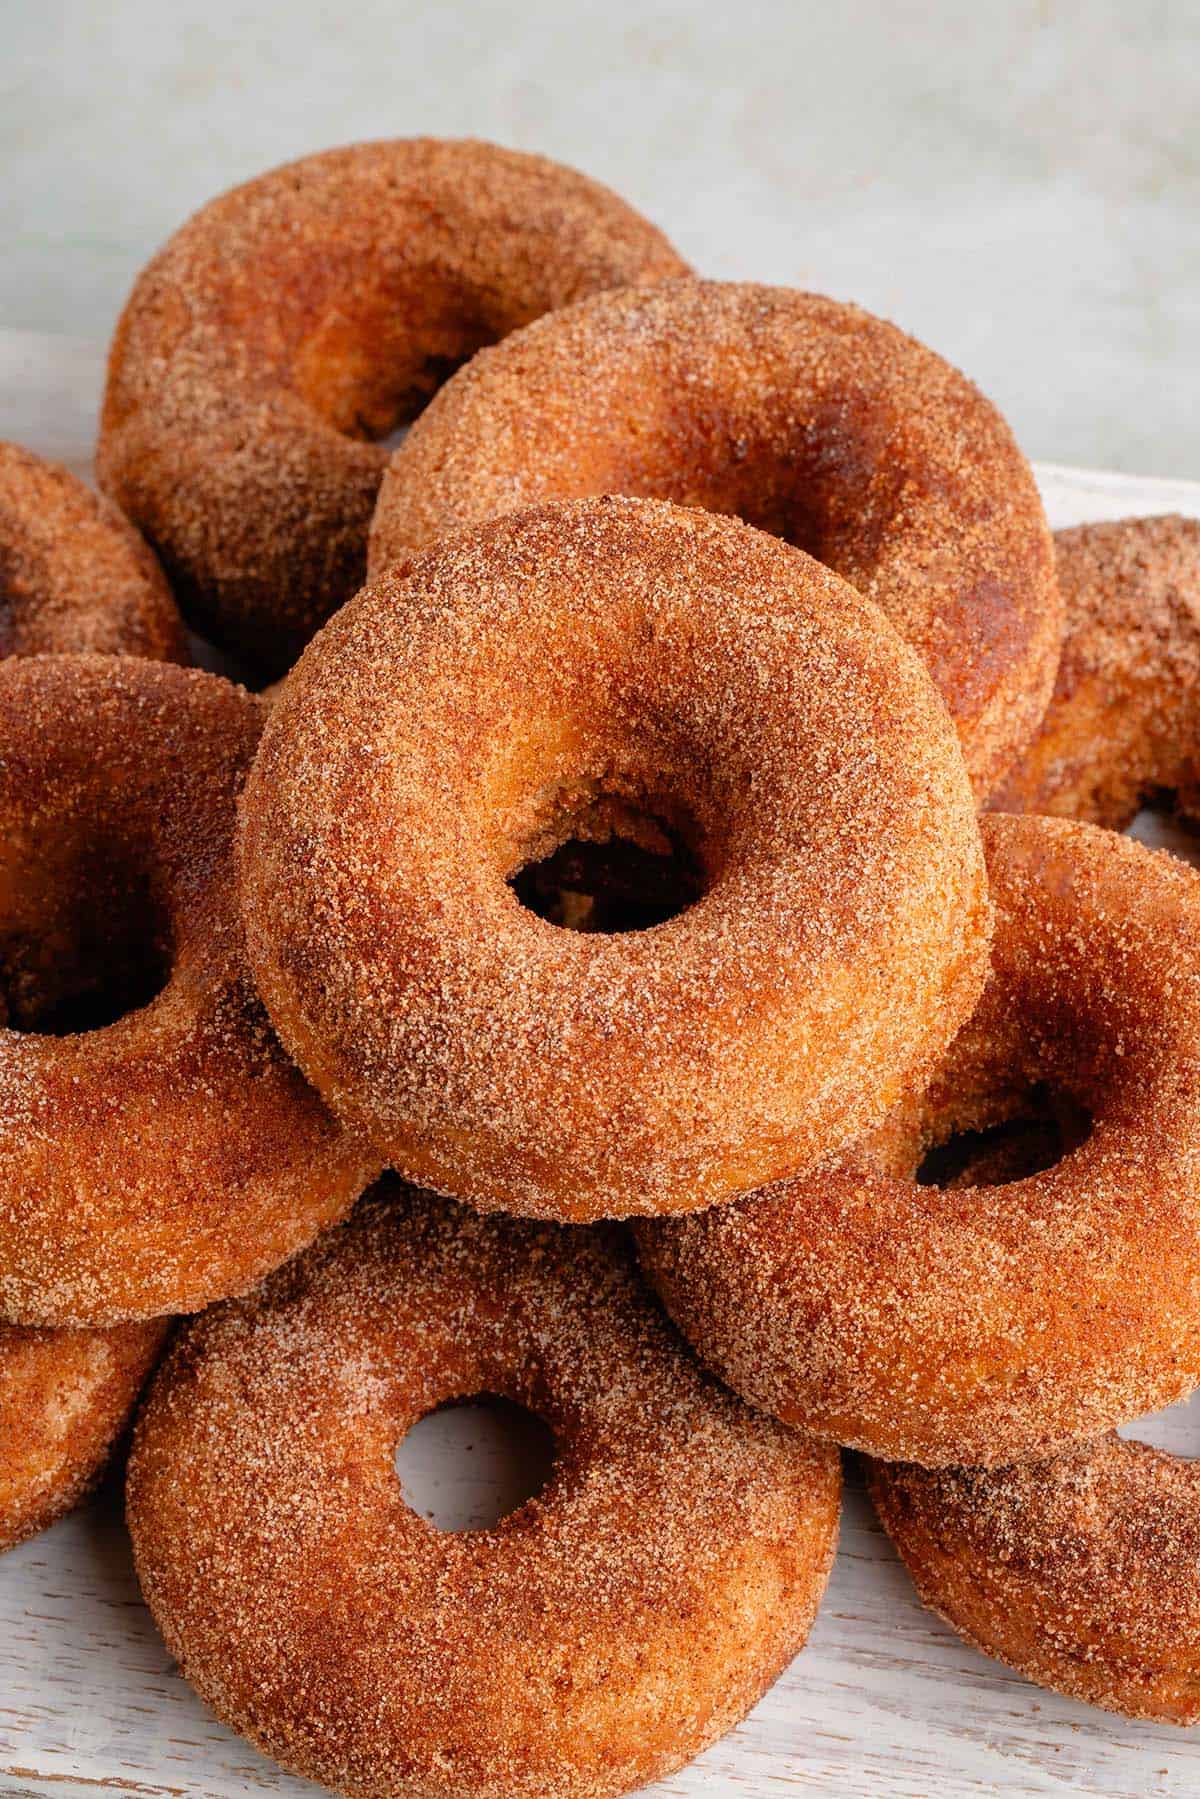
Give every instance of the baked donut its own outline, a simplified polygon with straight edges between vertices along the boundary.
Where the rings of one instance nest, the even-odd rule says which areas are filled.
[[[750,1402],[814,1432],[895,1461],[996,1464],[1042,1454],[1176,1400],[1200,1381],[1200,876],[1173,858],[1089,825],[994,814],[983,823],[996,920],[992,975],[976,1014],[954,1043],[921,1101],[905,1106],[876,1141],[833,1157],[811,1174],[717,1212],[638,1226],[641,1262],[670,1312],[705,1360]],[[1058,1150],[1023,1167],[979,1167],[978,1177],[1011,1183],[963,1187],[948,1168],[939,1186],[912,1178],[924,1151],[960,1133],[994,1133],[964,1147],[998,1156],[996,1136],[1032,1112],[1058,1124]]]
[[[1190,1725],[1200,1719],[1200,1464],[1111,1434],[1042,1460],[994,1470],[871,1466],[868,1479],[875,1504],[925,1603],[947,1619],[969,1642],[1043,1686],[1129,1716]]]
[[[378,1167],[338,1126],[281,1051],[251,986],[236,903],[232,850],[236,797],[257,742],[264,709],[247,693],[212,675],[140,660],[66,656],[0,662],[0,1317],[29,1325],[97,1325],[191,1309],[245,1288],[345,1211]]]
[[[365,1134],[387,1164],[422,1184],[482,1206],[571,1221],[702,1206],[812,1160],[880,1117],[968,1014],[984,979],[990,915],[973,801],[953,729],[925,673],[877,609],[806,555],[736,521],[657,502],[609,497],[512,514],[410,559],[358,594],[309,648],[274,704],[243,802],[239,846],[243,910],[254,977],[281,1038],[338,1115]],[[555,856],[624,849],[680,878],[679,910],[652,897],[640,921],[623,904],[591,935],[542,917],[529,878]]]
[[[156,1380],[138,1426],[128,1480],[128,1517],[142,1589],[173,1657],[216,1714],[292,1771],[359,1799],[594,1799],[651,1783],[699,1753],[745,1714],[805,1642],[832,1561],[841,1491],[837,1454],[753,1413],[702,1373],[638,1281],[624,1239],[614,1230],[569,1230],[477,1215],[393,1185],[249,1299],[220,1308],[192,1325]],[[544,1490],[490,1529],[444,1533],[409,1507],[392,1463],[397,1444],[420,1417],[442,1404],[486,1393],[533,1410],[555,1433],[556,1462]]]
[[[986,796],[1033,733],[1050,695],[1062,632],[1050,537],[1032,474],[999,413],[967,380],[931,351],[865,311],[810,294],[752,285],[675,281],[656,289],[601,295],[534,325],[476,361],[444,389],[388,464],[371,533],[372,574],[399,556],[496,513],[541,501],[609,491],[665,498],[739,516],[811,552],[879,603],[925,661],[958,726],[977,792]]]
[[[1054,694],[1041,730],[992,803],[1007,811],[1032,811],[1083,818],[1120,830],[1129,824],[1142,804],[1169,791],[1181,812],[1196,816],[1200,803],[1200,519],[1168,516],[1092,524],[1055,533],[1059,582],[1066,608],[1064,647]]]
[[[182,621],[154,556],[114,506],[88,489],[67,470],[11,443],[0,442],[0,656],[91,651],[187,663],[189,658]]]
[[[0,1323],[0,1552],[47,1527],[79,1503],[100,1475],[166,1335],[167,1321],[150,1321],[98,1331],[25,1329]]]
[[[687,267],[653,226],[601,185],[548,160],[476,142],[417,139],[354,145],[317,154],[260,176],[209,203],[175,234],[141,274],[123,313],[112,345],[97,460],[101,482],[139,525],[164,562],[191,624],[269,678],[283,673],[316,628],[364,580],[367,528],[389,450],[377,441],[414,415],[447,374],[478,350],[548,310],[601,288],[677,276]]]

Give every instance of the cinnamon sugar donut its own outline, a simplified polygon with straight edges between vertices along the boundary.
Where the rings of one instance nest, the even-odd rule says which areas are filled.
[[[876,608],[806,555],[736,521],[645,500],[600,498],[512,514],[394,567],[340,612],[302,659],[273,707],[243,803],[239,853],[247,940],[257,983],[283,1041],[333,1107],[406,1176],[481,1206],[570,1220],[698,1207],[812,1160],[880,1116],[968,1014],[984,977],[990,917],[972,797],[954,731],[924,671]],[[655,866],[687,865],[690,903],[672,917],[652,906],[645,928],[562,929],[520,901],[524,881],[559,852],[591,853],[617,840]]]
[[[370,570],[483,518],[535,502],[609,491],[665,498],[740,516],[810,551],[879,603],[926,662],[960,730],[978,794],[988,794],[1039,723],[1052,687],[1061,629],[1050,537],[1032,474],[999,413],[967,380],[931,351],[865,311],[810,294],[750,285],[676,281],[652,290],[601,295],[541,321],[476,360],[440,393],[389,464],[371,531]]]
[[[1122,1714],[1188,1725],[1200,1720],[1200,1464],[1111,1434],[1042,1460],[994,1470],[872,1466],[868,1476],[872,1498],[925,1603],[942,1615],[972,1644],[1041,1685]]]
[[[378,1165],[339,1128],[280,1050],[250,983],[236,905],[231,844],[237,795],[257,742],[263,709],[248,694],[213,675],[133,659],[65,656],[7,660],[0,670],[0,1316],[28,1324],[99,1324],[188,1310],[248,1286],[348,1208]]]
[[[995,1464],[1037,1455],[1172,1402],[1200,1381],[1200,876],[1172,858],[1086,824],[995,815],[983,822],[996,924],[992,976],[976,1013],[951,1048],[928,1091],[872,1143],[834,1157],[808,1176],[701,1216],[638,1226],[641,1261],[671,1313],[708,1363],[751,1402],[805,1428],[895,1461]],[[1051,1166],[979,1168],[1002,1186],[918,1183],[912,1175],[924,1148],[1025,1115],[1031,1105],[1060,1115],[1068,1153]]]
[[[1053,698],[1040,732],[993,802],[998,808],[1084,818],[1122,830],[1143,803],[1170,791],[1180,810],[1195,817],[1200,807],[1200,521],[1177,515],[1088,525],[1055,533],[1058,576],[1067,611],[1063,653]]]
[[[152,1321],[100,1330],[33,1330],[0,1323],[0,1552],[9,1549],[73,1509],[98,1479],[166,1334],[167,1321]]]
[[[0,657],[45,653],[94,651],[187,663],[189,659],[182,622],[155,557],[113,505],[89,490],[64,467],[46,461],[12,443],[0,442]]]
[[[129,1473],[128,1516],[143,1591],[174,1658],[216,1713],[290,1770],[360,1799],[600,1799],[661,1778],[701,1751],[742,1717],[804,1643],[832,1562],[841,1489],[837,1454],[754,1414],[702,1373],[641,1286],[620,1235],[483,1218],[394,1185],[251,1298],[209,1313],[190,1328],[156,1380],[138,1427]],[[409,1506],[393,1468],[394,1449],[412,1425],[440,1403],[494,1394],[535,1411],[554,1431],[557,1460],[544,1490],[490,1529],[443,1533]]]
[[[368,524],[389,451],[377,441],[415,414],[446,374],[480,348],[551,309],[601,288],[677,276],[687,268],[656,229],[600,184],[548,160],[476,142],[418,139],[352,145],[305,158],[259,177],[209,203],[175,234],[140,276],[120,320],[111,353],[97,461],[102,484],[140,526],[165,563],[190,623],[269,677],[283,673],[314,629],[363,582]]]

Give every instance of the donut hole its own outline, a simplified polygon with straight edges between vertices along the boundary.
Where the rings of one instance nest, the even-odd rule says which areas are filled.
[[[1003,1186],[1046,1172],[1084,1143],[1092,1128],[1092,1116],[1073,1096],[1056,1090],[1046,1083],[1036,1083],[1023,1093],[995,1098],[984,1096],[962,1116],[926,1130],[926,1147],[914,1175],[917,1184],[949,1189],[973,1186]]]
[[[617,934],[653,928],[683,913],[703,896],[709,884],[695,821],[679,809],[651,799],[635,801],[597,793],[582,803],[554,805],[532,842],[533,853],[509,877],[509,884],[522,906],[553,925],[579,932]]]
[[[416,1421],[401,1440],[395,1452],[394,1465],[407,1503],[442,1532],[491,1530],[545,1490],[555,1470],[556,1442],[553,1431],[537,1413],[503,1396],[485,1393],[445,1402]]]
[[[1200,1443],[1200,1388],[1181,1401],[1119,1427],[1117,1434],[1123,1439],[1140,1443],[1186,1460],[1199,1460],[1197,1447]]]

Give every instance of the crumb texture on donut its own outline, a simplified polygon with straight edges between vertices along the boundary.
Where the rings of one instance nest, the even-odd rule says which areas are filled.
[[[877,1138],[831,1158],[807,1176],[693,1217],[638,1224],[642,1263],[671,1313],[706,1361],[750,1401],[797,1425],[893,1460],[996,1465],[1095,1434],[1180,1398],[1200,1381],[1200,876],[1172,858],[1087,824],[993,814],[983,826],[996,919],[990,984],[925,1091],[906,1101]],[[1053,1165],[1010,1166],[1000,1149],[943,1187],[912,1178],[924,1150],[962,1132],[1003,1128],[1046,1092],[1074,1122],[1078,1138]]]
[[[984,980],[990,919],[975,808],[955,732],[925,672],[877,608],[808,556],[736,521],[656,502],[610,498],[543,507],[487,524],[392,568],[337,616],[305,655],[273,709],[243,801],[239,851],[246,936],[259,988],[283,1041],[333,1107],[409,1178],[482,1206],[572,1220],[697,1208],[812,1161],[882,1117],[968,1014]],[[590,935],[555,926],[520,904],[509,879],[571,838],[651,837],[676,830],[704,871],[702,896],[653,928]]]
[[[1035,740],[992,802],[998,809],[1077,817],[1122,830],[1145,802],[1169,793],[1180,811],[1194,818],[1200,809],[1200,520],[1169,515],[1084,525],[1055,533],[1056,562],[1066,613],[1062,659],[1050,707]]]
[[[389,452],[376,441],[413,416],[447,374],[479,349],[552,309],[599,289],[679,275],[687,268],[656,229],[602,185],[548,160],[475,142],[418,139],[360,144],[320,153],[262,175],[209,203],[174,235],[138,278],[112,344],[97,459],[102,484],[135,520],[161,556],[191,623],[269,677],[282,674],[314,630],[363,581],[368,523]]]
[[[139,1425],[129,1476],[128,1513],[142,1589],[174,1656],[216,1713],[292,1770],[359,1799],[600,1799],[659,1779],[699,1752],[743,1716],[804,1642],[828,1574],[837,1528],[841,1475],[836,1454],[753,1413],[703,1374],[640,1284],[621,1235],[482,1217],[390,1184],[253,1298],[212,1311],[188,1330],[154,1386]],[[498,1394],[537,1412],[556,1435],[556,1465],[546,1488],[490,1530],[443,1533],[408,1506],[393,1465],[397,1441],[431,1408],[482,1393]]]
[[[28,1325],[105,1324],[193,1309],[250,1285],[348,1208],[379,1165],[339,1127],[279,1047],[250,980],[236,900],[232,850],[236,800],[257,743],[264,709],[248,693],[213,675],[135,659],[61,656],[0,661],[0,1315]]]
[[[93,651],[186,663],[189,659],[183,624],[164,577],[151,551],[113,504],[90,491],[64,467],[41,458],[15,444],[0,441],[0,657]]]
[[[166,1321],[152,1321],[99,1331],[27,1329],[0,1323],[0,1552],[51,1525],[80,1502],[100,1474],[166,1335]]]
[[[1193,1725],[1200,1717],[1200,1464],[1110,1434],[1044,1460],[991,1470],[872,1465],[868,1479],[873,1500],[923,1599],[975,1646],[1043,1686],[1129,1716]]]
[[[985,797],[1028,741],[1050,698],[1062,626],[1049,533],[1033,475],[1002,417],[976,388],[934,352],[863,310],[801,291],[681,279],[650,289],[600,295],[540,321],[480,356],[440,393],[389,463],[372,528],[370,563],[374,574],[407,552],[517,506],[604,492],[651,496],[736,515],[811,552],[879,603],[922,656],[959,727],[976,790]]]

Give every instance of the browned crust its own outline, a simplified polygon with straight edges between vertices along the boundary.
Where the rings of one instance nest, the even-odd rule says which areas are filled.
[[[1127,1715],[1190,1725],[1200,1719],[1200,1464],[1109,1435],[1046,1460],[993,1470],[871,1466],[868,1479],[875,1504],[925,1603],[940,1613],[972,1644],[1045,1687]]]
[[[992,803],[999,809],[1085,818],[1120,830],[1130,823],[1142,803],[1169,791],[1181,811],[1194,816],[1200,809],[1197,750],[1200,721],[1200,520],[1170,515],[1087,525],[1055,533],[1058,576],[1067,612],[1063,652],[1051,706],[1033,743]]]
[[[551,309],[599,289],[678,275],[687,268],[656,229],[600,184],[548,160],[476,142],[418,139],[360,144],[321,153],[272,171],[214,200],[179,230],[138,279],[113,341],[97,459],[102,484],[136,521],[162,558],[191,623],[268,676],[282,674],[314,630],[364,579],[367,526],[389,452],[374,441],[417,410],[447,372],[480,348]]]
[[[1050,695],[1062,631],[1050,536],[1031,471],[997,410],[960,374],[927,348],[861,309],[790,289],[680,280],[650,290],[600,295],[533,325],[477,358],[440,393],[388,465],[372,529],[370,567],[375,574],[397,557],[492,515],[524,505],[606,491],[663,498],[737,515],[809,550],[879,603],[925,660],[960,730],[976,791],[985,797],[1032,734]]]
[[[128,1515],[143,1590],[171,1651],[214,1711],[289,1768],[360,1799],[600,1799],[659,1779],[702,1750],[746,1713],[805,1641],[833,1558],[841,1484],[837,1454],[750,1412],[701,1371],[640,1286],[622,1237],[478,1216],[393,1186],[249,1300],[210,1313],[191,1327],[156,1381],[139,1425],[129,1474]],[[491,1530],[442,1534],[407,1505],[392,1464],[396,1443],[420,1416],[446,1399],[496,1392],[538,1412],[556,1433],[556,1467],[546,1490]]]
[[[954,731],[924,671],[877,609],[805,555],[736,521],[655,502],[611,498],[550,506],[493,522],[391,570],[340,613],[302,659],[273,708],[243,804],[239,854],[248,946],[259,986],[281,1037],[332,1105],[406,1175],[482,1206],[575,1220],[699,1207],[812,1160],[882,1114],[967,1015],[983,981],[990,921],[972,797]],[[651,930],[593,937],[558,929],[519,906],[505,876],[561,839],[559,800],[578,810],[599,795],[691,816],[710,887],[695,906]]]
[[[1200,1380],[1200,876],[1171,858],[1086,824],[996,815],[984,821],[991,889],[997,912],[992,981],[918,1108],[928,1137],[990,1122],[1039,1081],[1071,1096],[1093,1116],[1091,1135],[1054,1168],[1008,1185],[950,1190],[916,1184],[881,1165],[877,1148],[836,1157],[807,1177],[702,1216],[638,1226],[642,1262],[675,1319],[710,1364],[750,1401],[807,1428],[890,1459],[994,1464],[1045,1453],[1059,1442],[1092,1435],[1180,1397]]]
[[[0,442],[0,657],[49,653],[98,652],[186,663],[190,660],[182,621],[154,555],[115,506],[89,490],[66,469],[11,443]]]
[[[0,662],[0,969],[9,1002],[53,985],[78,948],[80,926],[129,904],[129,890],[150,892],[162,921],[170,974],[160,996],[103,1029],[60,1037],[0,1028],[0,1314],[23,1324],[99,1324],[192,1309],[249,1285],[349,1207],[378,1164],[338,1127],[280,1049],[252,988],[237,911],[231,852],[236,798],[258,739],[263,709],[249,695],[219,678],[166,664],[104,657],[46,657]]]
[[[168,1321],[156,1320],[101,1330],[36,1330],[0,1324],[0,1552],[40,1531],[75,1507],[98,1479],[165,1338]]]

